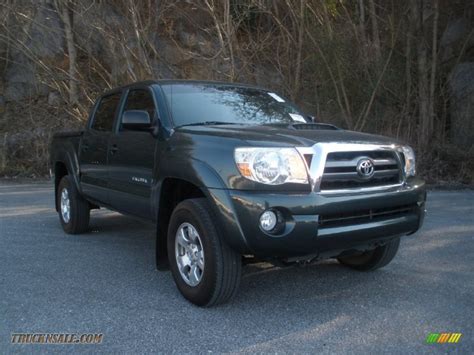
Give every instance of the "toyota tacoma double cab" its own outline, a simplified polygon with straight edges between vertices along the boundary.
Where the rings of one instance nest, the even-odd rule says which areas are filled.
[[[278,265],[288,265],[332,258],[351,268],[365,271],[378,269],[388,264],[398,252],[400,237],[415,233],[422,225],[426,195],[424,182],[415,174],[415,157],[412,148],[394,139],[340,129],[332,125],[317,123],[284,97],[273,91],[240,84],[197,81],[164,80],[141,82],[114,89],[102,95],[91,110],[87,125],[83,131],[59,133],[53,136],[50,157],[55,190],[55,204],[64,232],[73,234],[87,232],[91,209],[106,208],[152,221],[156,224],[156,263],[159,270],[171,270],[176,285],[186,299],[199,306],[212,306],[232,299],[238,288],[243,264],[257,260],[269,261]]]

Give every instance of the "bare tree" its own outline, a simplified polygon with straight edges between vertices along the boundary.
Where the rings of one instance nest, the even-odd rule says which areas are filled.
[[[420,124],[419,127],[419,138],[420,146],[423,150],[426,148],[429,142],[431,131],[431,120],[429,108],[430,107],[429,96],[428,73],[427,67],[428,61],[427,46],[424,31],[424,11],[423,2],[416,0],[411,0],[411,15],[413,19],[416,41],[417,67],[418,79],[417,77],[418,97],[418,107]]]
[[[74,0],[55,0],[54,3],[58,13],[64,25],[64,36],[66,41],[69,63],[69,68],[68,72],[69,80],[69,100],[71,104],[76,105],[79,103],[78,75],[77,66],[77,54],[76,45],[74,40],[73,21],[74,6],[75,6]]]
[[[379,29],[377,15],[376,11],[375,0],[369,0],[370,12],[370,16],[372,27],[372,38],[375,56],[376,64],[380,63],[381,57],[381,45]]]
[[[429,124],[430,134],[432,133],[435,117],[435,91],[437,79],[437,68],[438,46],[438,33],[439,11],[439,0],[433,0],[433,13],[434,11],[432,38],[431,66],[430,80],[429,99],[429,120],[430,120]]]

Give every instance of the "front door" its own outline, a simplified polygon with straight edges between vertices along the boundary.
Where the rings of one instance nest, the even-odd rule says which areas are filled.
[[[155,162],[155,153],[157,140],[149,131],[139,131],[122,129],[121,120],[119,116],[118,126],[109,141],[109,159],[108,164],[110,201],[112,206],[120,211],[127,212],[145,218],[151,218],[151,189],[153,182],[153,170]],[[148,112],[152,121],[152,125],[157,124],[157,112],[151,91],[146,88],[141,89],[131,89],[128,93],[122,113],[127,110],[144,110]]]
[[[79,158],[81,186],[85,195],[90,198],[104,204],[109,204],[108,191],[108,175],[107,171],[108,149],[109,141],[121,96],[120,92],[102,97],[92,118],[90,125],[83,135],[79,149]]]

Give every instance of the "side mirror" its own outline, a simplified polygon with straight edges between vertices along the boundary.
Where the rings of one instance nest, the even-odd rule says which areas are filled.
[[[151,120],[148,112],[144,110],[128,110],[123,113],[122,120],[122,128],[130,130],[134,130],[145,131],[151,129]]]

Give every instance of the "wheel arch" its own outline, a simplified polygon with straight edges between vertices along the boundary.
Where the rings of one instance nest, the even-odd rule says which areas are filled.
[[[248,249],[243,233],[240,227],[228,189],[220,177],[208,163],[197,159],[173,159],[175,163],[161,169],[161,178],[154,187],[152,203],[156,203],[153,207],[153,214],[156,218],[157,225],[156,232],[156,265],[159,270],[168,270],[168,258],[166,245],[168,224],[173,208],[180,202],[188,198],[203,197],[207,198],[216,218],[216,222],[222,231],[223,240],[233,249],[242,252]],[[182,190],[178,198],[170,201],[169,194],[174,189]]]
[[[161,183],[157,206],[157,216],[156,220],[157,224],[156,233],[156,265],[159,270],[168,270],[167,240],[167,235],[169,222],[174,208],[181,202],[188,199],[202,197],[207,198],[208,196],[201,187],[194,183],[179,177],[166,177]]]
[[[77,190],[82,194],[82,190],[79,183],[79,163],[77,154],[78,144],[76,141],[71,141],[60,139],[62,140],[53,140],[50,156],[50,160],[52,171],[54,175],[55,197],[57,193],[57,188],[61,179],[66,175],[70,175]],[[58,205],[55,203],[56,209]]]

